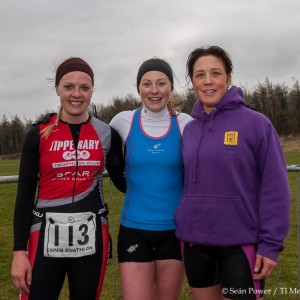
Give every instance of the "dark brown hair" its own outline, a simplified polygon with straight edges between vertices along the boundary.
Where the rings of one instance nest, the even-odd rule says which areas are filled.
[[[186,76],[191,82],[193,77],[193,72],[194,66],[197,60],[201,57],[211,55],[216,57],[220,59],[223,63],[225,70],[226,73],[228,77],[231,77],[232,72],[233,68],[232,62],[230,56],[225,50],[218,46],[204,46],[206,47],[197,48],[194,50],[189,54],[186,66]]]
[[[94,75],[93,71],[87,62],[82,59],[78,57],[70,57],[62,62],[58,67],[56,72],[55,81],[55,87],[57,87],[61,78],[66,74],[70,72],[76,71],[80,71],[86,73],[91,77],[92,81],[92,85],[94,85]]]
[[[137,78],[137,89],[139,94],[139,86],[142,76],[146,73],[150,71],[159,71],[165,74],[169,79],[171,83],[171,87],[173,91],[174,87],[173,73],[172,69],[168,62],[162,59],[158,58],[152,58],[143,62],[138,71]]]

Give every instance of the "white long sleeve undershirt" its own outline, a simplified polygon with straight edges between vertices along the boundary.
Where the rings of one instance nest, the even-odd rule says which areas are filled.
[[[141,116],[141,121],[143,129],[149,136],[155,137],[159,137],[164,135],[168,131],[170,124],[170,113],[167,107],[160,112],[152,112],[143,106]],[[124,143],[125,142],[130,130],[132,122],[133,115],[135,110],[131,111],[123,111],[118,114],[111,120],[110,124],[120,135]],[[192,118],[192,117],[184,113],[180,113],[178,116],[178,121],[181,135],[185,126]]]

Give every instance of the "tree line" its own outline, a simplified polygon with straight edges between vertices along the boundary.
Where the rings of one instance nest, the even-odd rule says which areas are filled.
[[[293,79],[293,86],[290,87],[283,83],[279,84],[274,84],[267,78],[263,83],[259,83],[252,91],[242,85],[247,105],[264,114],[269,118],[280,136],[296,135],[300,134],[300,85],[298,79]],[[0,155],[8,155],[20,153],[23,140],[28,130],[40,119],[46,114],[46,112],[40,115],[34,120],[27,120],[23,121],[16,115],[9,118],[3,114],[0,124]],[[89,110],[90,114],[107,123],[118,113],[125,110],[132,110],[141,106],[141,100],[129,94],[124,97],[115,97],[110,104],[106,105],[100,104],[92,104]],[[178,100],[182,101],[183,107],[181,111],[190,114],[195,101],[195,95],[192,89],[187,88],[181,93],[174,92],[172,96]]]

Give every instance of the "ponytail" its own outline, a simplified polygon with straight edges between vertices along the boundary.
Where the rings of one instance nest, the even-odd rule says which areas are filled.
[[[61,116],[62,111],[62,107],[60,107],[59,111],[56,117],[55,123],[51,124],[44,128],[41,132],[41,136],[47,140],[49,136],[54,128],[55,127],[57,126]]]

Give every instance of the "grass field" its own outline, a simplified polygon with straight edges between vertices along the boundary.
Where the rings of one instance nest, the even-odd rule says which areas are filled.
[[[265,289],[270,291],[271,295],[266,295],[264,299],[300,299],[299,280],[300,276],[299,271],[299,243],[298,239],[299,235],[299,208],[300,204],[298,202],[300,197],[299,192],[299,173],[293,172],[289,172],[289,180],[291,189],[292,197],[291,220],[289,236],[286,240],[286,247],[284,252],[280,255],[279,262],[279,268],[273,274],[271,278],[267,281]],[[0,231],[1,235],[0,242],[0,299],[17,299],[18,295],[11,282],[10,272],[12,255],[13,233],[12,225],[14,204],[17,184],[0,184]],[[120,211],[123,199],[123,195],[119,192],[110,183],[109,178],[106,178],[104,184],[106,200],[109,206],[110,230],[112,237],[114,241],[113,250],[114,259],[110,259],[108,263],[101,299],[106,299],[110,300],[117,299],[121,299],[120,282],[118,264],[116,258],[116,241]],[[18,172],[19,160],[0,160],[0,176],[16,175]],[[300,165],[300,152],[286,152],[287,165]],[[180,300],[185,300],[192,299],[187,283],[185,281],[181,295]],[[66,283],[59,299],[62,300],[68,299],[68,295]],[[297,291],[299,294],[292,294]]]

